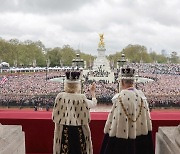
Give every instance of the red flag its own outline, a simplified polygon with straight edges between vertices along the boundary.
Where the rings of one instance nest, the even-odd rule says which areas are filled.
[[[3,84],[9,79],[5,76],[1,79],[0,84]]]

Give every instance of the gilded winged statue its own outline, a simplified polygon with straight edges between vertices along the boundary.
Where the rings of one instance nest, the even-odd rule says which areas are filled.
[[[98,45],[99,48],[104,48],[105,47],[104,38],[104,34],[99,34],[100,37],[100,41]]]

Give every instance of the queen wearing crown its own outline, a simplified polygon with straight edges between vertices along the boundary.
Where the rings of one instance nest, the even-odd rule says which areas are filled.
[[[81,72],[79,71],[69,71],[71,72],[66,72],[65,89],[64,87],[65,92],[62,92],[57,95],[54,106],[52,116],[53,121],[55,124],[54,137],[53,154],[91,154],[93,153],[92,149],[92,145],[90,129],[89,130],[90,116],[90,108],[96,106],[97,102],[95,95],[95,84],[93,83],[90,88],[90,91],[92,96],[92,100],[87,99],[85,95],[80,93],[81,91]]]
[[[152,126],[150,114],[148,105],[147,100],[145,96],[142,91],[138,90],[134,87],[135,74],[135,70],[133,68],[125,67],[120,69],[120,74],[119,78],[120,86],[120,92],[115,95],[112,99],[113,105],[107,119],[104,130],[105,135],[104,138],[101,149],[101,154],[154,154],[152,140]]]

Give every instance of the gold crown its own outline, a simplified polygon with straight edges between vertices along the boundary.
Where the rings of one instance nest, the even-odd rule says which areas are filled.
[[[72,81],[76,81],[80,80],[81,76],[81,72],[79,71],[69,71],[67,72],[66,73],[66,79]]]
[[[123,79],[123,78],[126,79],[133,79],[135,76],[135,69],[128,67],[124,68],[121,68],[120,73],[120,78]]]

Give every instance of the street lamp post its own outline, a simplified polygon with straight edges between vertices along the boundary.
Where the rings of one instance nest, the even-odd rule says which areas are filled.
[[[125,55],[126,54],[122,53],[121,58],[122,59],[117,60],[117,64],[118,64],[120,70],[120,67],[123,67],[126,62]]]
[[[48,59],[46,59],[46,80],[47,82],[48,69],[48,68],[50,64],[50,60]]]
[[[119,74],[121,66],[122,68],[126,62],[125,55],[126,54],[122,53],[121,58],[122,59],[117,60],[117,66],[118,64],[117,73],[117,80],[119,75]],[[118,92],[120,92],[120,85],[118,81],[118,88],[117,86]]]
[[[80,67],[84,67],[84,60],[82,59],[80,59],[80,55],[78,54],[76,54],[76,59],[75,57],[72,61],[72,66],[77,67],[78,70],[79,68]]]
[[[72,66],[76,67],[78,71],[81,66],[83,69],[84,65],[84,60],[82,59],[80,59],[80,55],[78,54],[76,54],[76,58],[72,60]],[[83,81],[85,80],[81,79],[81,94],[83,91]]]
[[[36,63],[36,59],[34,59],[32,63],[32,65],[35,73],[36,69],[35,71]]]
[[[62,67],[62,63],[61,59],[59,60],[60,66],[61,67]]]

